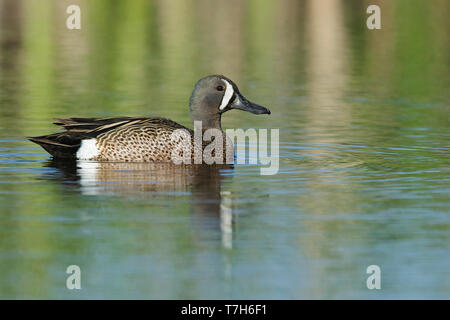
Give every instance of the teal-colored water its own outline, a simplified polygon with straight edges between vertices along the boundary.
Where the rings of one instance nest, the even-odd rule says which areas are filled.
[[[228,1],[219,3],[155,1],[78,1],[82,9],[82,30],[65,29],[66,8],[72,1],[0,1],[0,298],[77,298],[235,299],[406,298],[450,298],[450,278],[449,37],[449,1],[381,1],[383,29],[369,32],[365,25],[367,3],[357,1]],[[280,132],[280,167],[277,175],[260,176],[260,165],[237,165],[233,168],[206,167],[193,169],[153,164],[129,164],[55,163],[41,148],[25,140],[25,136],[45,134],[58,129],[51,125],[52,117],[137,115],[164,116],[189,126],[188,99],[196,79],[211,73],[225,74],[236,82],[246,97],[271,109],[271,116],[258,116],[233,110],[223,116],[224,128],[278,128]],[[81,290],[66,289],[66,267],[74,264],[81,267]],[[370,264],[381,267],[381,290],[368,290],[366,269]]]

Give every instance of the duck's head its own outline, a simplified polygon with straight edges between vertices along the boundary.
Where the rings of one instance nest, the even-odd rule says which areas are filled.
[[[226,77],[221,75],[212,75],[200,79],[196,84],[190,98],[190,113],[192,121],[201,121],[203,129],[214,128],[221,129],[221,115],[228,110],[237,109],[247,111],[256,114],[270,114],[270,110],[264,107],[254,103],[248,100],[240,93],[238,88],[235,83]]]

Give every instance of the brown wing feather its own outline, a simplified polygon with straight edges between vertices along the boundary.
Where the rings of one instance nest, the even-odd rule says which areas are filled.
[[[156,117],[152,118],[140,117],[119,117],[115,118],[81,118],[59,119],[55,119],[54,124],[61,126],[69,132],[84,134],[89,138],[93,138],[102,133],[116,128],[134,125],[155,125],[162,124],[176,128],[184,128],[183,126],[169,119]]]
[[[55,124],[63,127],[66,131],[58,133],[35,137],[28,137],[29,140],[38,144],[55,157],[73,158],[83,139],[89,139],[94,138],[101,134],[120,128],[139,125],[156,127],[162,125],[176,129],[185,127],[171,120],[162,118],[128,117],[118,117],[114,118],[81,118],[55,119]]]

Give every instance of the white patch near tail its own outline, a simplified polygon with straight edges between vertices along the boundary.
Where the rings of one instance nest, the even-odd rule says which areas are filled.
[[[223,110],[228,104],[233,95],[234,91],[232,86],[227,80],[223,79],[222,80],[226,83],[226,87],[224,95],[220,107],[219,105],[219,110]]]
[[[81,145],[76,154],[76,158],[80,160],[91,160],[97,156],[98,156],[99,152],[99,150],[96,145],[97,140],[94,137],[93,139],[81,140]]]

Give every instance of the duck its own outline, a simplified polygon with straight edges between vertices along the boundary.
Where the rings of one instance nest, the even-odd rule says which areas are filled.
[[[40,136],[26,138],[39,145],[55,159],[70,159],[106,162],[174,162],[174,149],[180,150],[180,144],[193,150],[190,156],[194,157],[195,150],[194,130],[184,126],[170,119],[159,117],[123,117],[101,118],[83,118],[74,117],[66,119],[60,119],[56,118],[54,124],[62,127],[66,131]],[[190,117],[195,128],[200,128],[202,132],[212,129],[223,133],[225,153],[223,157],[229,159],[232,146],[222,129],[221,122],[222,115],[227,111],[236,109],[245,111],[255,114],[271,114],[269,109],[250,101],[241,94],[236,84],[230,79],[222,75],[210,75],[197,80],[189,100]],[[192,138],[185,140],[178,132],[184,132]],[[202,149],[206,147],[205,141],[201,141]]]

